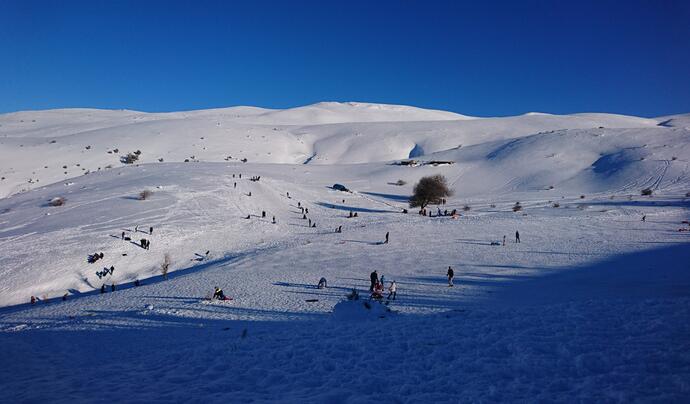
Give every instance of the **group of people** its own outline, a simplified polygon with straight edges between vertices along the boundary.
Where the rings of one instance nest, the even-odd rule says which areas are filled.
[[[379,300],[383,299],[384,289],[384,284],[385,280],[383,275],[379,278],[377,270],[374,270],[370,275],[370,279],[371,283],[370,286],[371,298]],[[397,285],[395,280],[393,280],[388,288],[389,293],[387,299],[388,300],[395,300],[397,293]]]

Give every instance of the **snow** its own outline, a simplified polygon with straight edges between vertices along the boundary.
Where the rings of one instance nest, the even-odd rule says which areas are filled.
[[[681,125],[658,125],[671,117],[650,119],[607,114],[533,115],[480,119],[410,107],[356,103],[322,103],[284,111],[245,107],[157,114],[130,111],[66,110],[20,112],[0,116],[1,189],[0,220],[0,402],[199,402],[483,402],[492,401],[683,402],[690,392],[690,324],[690,256],[688,227],[690,130]],[[417,179],[430,174],[445,174],[456,193],[441,210],[459,209],[460,219],[401,213]],[[374,270],[399,286],[397,299],[381,304],[368,300],[369,273]],[[408,158],[413,150],[417,161],[451,160],[451,165],[398,166],[390,163]],[[141,149],[141,164],[123,165],[118,156]],[[210,301],[214,285],[222,288],[232,301]],[[120,238],[123,231],[134,240],[150,239],[150,251]],[[448,287],[444,273],[449,265],[455,269],[455,287]],[[308,227],[297,204],[307,208],[316,228]],[[160,269],[166,253],[172,263],[166,280]],[[113,265],[115,272],[100,280],[95,273]],[[104,259],[89,265],[86,257],[103,251]],[[350,302],[344,297],[355,287],[362,299]],[[64,206],[48,206],[49,199],[65,197]],[[327,277],[328,289],[315,287],[321,277]],[[355,192],[331,190],[339,182]],[[137,198],[142,190],[153,191],[145,201]],[[652,197],[639,195],[642,188],[653,189]],[[524,210],[511,211],[518,200]],[[522,243],[513,242],[518,229]],[[42,299],[29,305],[31,295]],[[381,243],[390,231],[390,244]]]

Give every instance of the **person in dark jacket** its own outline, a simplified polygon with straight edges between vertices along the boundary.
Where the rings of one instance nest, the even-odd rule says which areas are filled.
[[[102,284],[102,287],[100,289],[100,293],[103,294],[104,294],[106,290],[105,288],[105,284]]]
[[[223,290],[218,287],[215,287],[214,291],[213,298],[219,300],[225,300],[227,299],[223,292]]]
[[[378,282],[378,274],[376,270],[370,274],[370,279],[371,283],[370,288],[370,292],[372,292],[373,291],[375,286]]]
[[[149,234],[152,235],[153,229],[153,227],[150,227],[149,230]]]
[[[520,235],[518,231],[516,231],[515,236],[515,241],[516,243],[520,243]]]
[[[388,244],[389,240],[389,232],[386,232],[384,244]]]
[[[454,270],[449,265],[447,272],[448,281],[449,287],[453,287]]]

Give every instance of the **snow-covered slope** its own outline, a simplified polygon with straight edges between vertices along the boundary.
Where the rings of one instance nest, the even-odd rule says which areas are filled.
[[[250,162],[290,164],[331,164],[380,162],[422,156],[453,149],[564,129],[635,128],[640,130],[658,128],[658,120],[606,114],[581,114],[562,116],[543,114],[528,114],[516,117],[473,119],[451,113],[400,106],[352,103],[323,103],[285,110],[269,110],[247,107],[168,113],[144,113],[132,111],[111,111],[83,109],[24,112],[0,115],[0,196],[5,196],[97,171],[121,166],[121,156],[140,150],[139,163],[198,161],[214,162],[246,160]],[[678,128],[668,128],[668,132],[656,131],[658,139]]]
[[[58,110],[0,115],[0,171],[0,310],[0,402],[100,402],[106,390],[110,401],[157,402],[543,402],[682,402],[688,394],[690,289],[688,237],[690,130],[678,122],[604,114],[551,115],[534,113],[516,117],[469,119],[454,114],[390,106],[328,103],[282,111],[245,107],[157,114],[130,111]],[[416,180],[430,174],[445,174],[455,192],[446,205],[430,207],[433,217],[403,212]],[[398,285],[398,296],[384,307],[368,299],[369,275],[373,270]],[[213,286],[221,286],[233,301],[210,301]],[[119,157],[140,149],[138,164],[122,164]],[[344,303],[344,296],[356,287],[363,300]],[[455,268],[455,287],[447,287],[447,266]],[[353,193],[332,190],[333,183],[344,183]],[[104,253],[102,261],[86,262],[92,253]],[[328,288],[315,288],[320,277],[327,277]],[[436,212],[458,210],[457,220]],[[63,206],[50,206],[49,199],[63,197]],[[394,164],[411,156],[417,165]],[[152,242],[149,250],[139,247],[141,238]],[[653,196],[640,196],[642,188],[651,188]],[[167,255],[168,279],[161,274]]]

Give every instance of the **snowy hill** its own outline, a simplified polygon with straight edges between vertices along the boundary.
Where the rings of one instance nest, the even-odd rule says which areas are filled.
[[[476,118],[409,107],[354,103],[323,103],[285,110],[240,107],[168,113],[80,109],[20,112],[0,116],[0,321],[0,402],[91,402],[103,400],[139,402],[387,402],[646,401],[679,402],[687,397],[690,362],[686,356],[690,299],[689,249],[690,131],[681,116],[650,119],[608,114],[555,115],[535,113],[503,118]],[[403,212],[417,180],[432,174],[445,174],[455,192],[444,205],[429,207],[433,217]],[[374,270],[398,287],[397,297],[383,305],[369,299],[369,275]],[[210,300],[214,286],[220,286],[233,301]],[[120,157],[139,150],[138,162],[125,165]],[[455,268],[455,286],[447,286],[447,266]],[[352,288],[360,291],[361,301],[344,301]],[[332,190],[333,183],[345,184],[353,193]],[[89,264],[88,256],[100,252],[104,258]],[[459,218],[437,214],[446,210],[460,212]],[[315,287],[321,277],[328,278],[328,288]],[[61,206],[49,205],[56,196],[65,199]],[[141,248],[141,238],[150,240],[150,249]],[[412,157],[416,164],[398,164]]]

